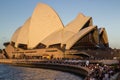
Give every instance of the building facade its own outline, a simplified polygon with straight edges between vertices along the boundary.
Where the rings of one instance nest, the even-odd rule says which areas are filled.
[[[109,47],[108,36],[107,38],[107,33],[105,30],[105,28],[99,28],[95,25],[93,25],[93,22],[92,17],[89,17],[82,14],[78,14],[78,16],[72,21],[68,24],[69,25],[64,26],[60,18],[56,12],[49,6],[45,4],[39,3],[38,4],[34,10],[32,16],[26,20],[26,22],[20,27],[15,31],[11,39],[10,43],[5,45],[6,47],[3,51],[7,58],[18,58],[26,56],[30,58],[35,57],[41,58],[39,57],[60,58],[69,57],[74,58],[81,57],[73,54],[75,54],[79,52],[81,50],[95,49],[102,48],[107,48]]]

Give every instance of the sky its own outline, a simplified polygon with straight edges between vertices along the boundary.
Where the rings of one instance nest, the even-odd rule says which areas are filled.
[[[109,41],[110,47],[115,48],[120,48],[120,0],[0,0],[0,49],[4,48],[3,45],[4,42],[6,42],[10,41],[13,34],[16,30],[18,27],[22,26],[27,19],[32,15],[34,9],[38,3],[42,3],[46,4],[50,6],[57,12],[61,19],[64,25],[66,25],[74,19],[76,18],[76,17],[79,13],[83,13],[84,15],[92,17],[93,21],[93,24],[98,26],[98,28],[103,27],[105,27],[107,32]]]

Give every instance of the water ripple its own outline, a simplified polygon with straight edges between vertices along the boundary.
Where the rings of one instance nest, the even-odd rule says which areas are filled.
[[[81,80],[83,79],[77,76],[72,74],[59,71],[52,70],[46,69],[34,68],[22,67],[18,67],[6,65],[0,64],[0,80]]]

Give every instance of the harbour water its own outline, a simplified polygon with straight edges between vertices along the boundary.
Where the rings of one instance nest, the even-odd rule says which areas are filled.
[[[12,66],[3,64],[0,64],[0,80],[83,80],[82,77],[79,77],[73,74],[72,74],[65,72],[58,71],[46,69],[35,68],[21,67]]]

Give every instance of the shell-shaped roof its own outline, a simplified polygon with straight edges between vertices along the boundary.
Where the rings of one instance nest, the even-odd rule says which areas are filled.
[[[46,38],[40,43],[42,43],[48,46],[54,44],[59,44],[57,43],[66,44],[67,42],[71,37],[72,36],[76,34],[76,33],[80,31],[81,27],[82,29],[86,23],[91,24],[86,27],[91,26],[92,26],[92,21],[91,23],[92,19],[91,17],[87,17],[82,14],[80,14],[75,18],[77,19],[75,19],[71,22],[63,29],[54,33],[53,33]]]
[[[13,42],[17,42],[17,39],[19,35],[19,33],[21,29],[21,27],[19,27],[14,33],[12,36],[11,41]]]
[[[19,34],[17,38],[17,40],[15,44],[15,48],[16,47],[21,43],[22,44],[28,44],[28,41],[29,37],[28,39],[29,35],[29,27],[31,18],[29,18],[24,24],[21,28]]]
[[[15,47],[18,47],[19,44],[23,44],[27,45],[27,47],[32,49],[32,48],[36,47],[39,43],[41,43],[47,46],[55,44],[66,44],[66,49],[70,49],[77,41],[83,37],[88,33],[94,29],[96,28],[96,31],[93,32],[93,36],[96,43],[98,43],[99,39],[98,41],[98,31],[96,26],[93,26],[92,19],[91,17],[87,17],[82,14],[80,14],[72,21],[65,27],[64,26],[57,13],[50,7],[48,5],[39,3],[34,10],[33,14],[32,15],[24,24],[24,25],[16,30],[11,39],[12,42],[15,42]],[[100,32],[99,34],[102,34],[102,37],[104,41],[104,43],[108,43],[107,33],[106,33],[105,29],[101,28],[99,32]]]
[[[59,31],[58,31],[50,35],[41,42],[42,43],[48,46],[54,44],[59,44],[57,43],[66,44],[66,41],[68,41],[70,37],[74,35],[75,33],[69,31],[65,31],[64,29]]]
[[[107,44],[108,42],[107,32],[106,32],[105,28],[100,28],[99,31],[99,35],[101,35],[100,39],[101,37],[104,42],[103,43]]]
[[[65,30],[70,31],[76,33],[79,31],[81,30],[79,29],[82,29],[87,22],[90,21],[91,23],[88,24],[91,24],[86,27],[94,25],[92,23],[92,17],[91,19],[91,17],[87,17],[82,14],[79,14],[76,18],[67,25],[66,24]]]
[[[31,22],[29,28],[29,44],[28,46],[32,48],[33,47],[43,40],[44,39],[49,35],[52,34],[52,33],[60,30],[63,29],[63,25],[58,15],[57,14],[52,8],[45,4],[38,4],[33,13],[31,18]]]
[[[28,48],[33,48],[38,44],[44,39],[51,34],[62,29],[63,29],[63,24],[60,19],[56,12],[50,7],[48,5],[39,3],[34,10],[33,14],[32,14],[31,18],[29,18],[21,28],[17,30],[16,31],[13,35],[11,41],[15,42],[17,48],[18,44],[27,44],[28,46]]]
[[[66,49],[70,49],[76,42],[84,36],[91,31],[97,27],[95,26],[90,26],[86,28],[81,30],[81,31],[72,36],[71,37],[69,40],[70,41],[67,41],[66,45]]]
[[[66,44],[66,49],[70,49],[75,43],[76,42],[80,39],[85,35],[94,29],[98,30],[97,29],[97,26],[90,26],[88,27],[83,29],[77,33],[72,33],[74,32],[64,30],[64,29],[54,33],[49,36],[40,43],[42,43],[48,46],[54,44],[59,44],[57,43]],[[98,41],[98,39],[96,39],[96,44]],[[98,37],[99,36],[95,37],[98,38]]]

